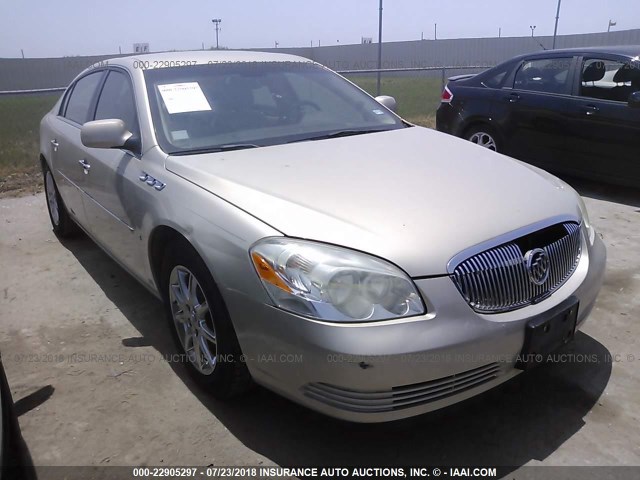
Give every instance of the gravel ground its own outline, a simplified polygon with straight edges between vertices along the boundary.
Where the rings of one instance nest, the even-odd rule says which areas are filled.
[[[261,389],[231,404],[219,403],[192,382],[182,367],[170,360],[174,350],[159,303],[84,236],[62,244],[51,232],[43,194],[0,200],[0,347],[24,435],[35,465],[321,465],[380,464],[529,465],[640,465],[640,350],[638,342],[640,331],[640,193],[579,183],[595,225],[608,247],[609,260],[605,284],[589,322],[566,351],[600,359],[596,362],[572,362],[544,366],[486,394],[441,411],[400,422],[378,425],[356,425],[325,418]]]

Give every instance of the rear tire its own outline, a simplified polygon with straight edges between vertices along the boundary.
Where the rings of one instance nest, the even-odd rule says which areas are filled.
[[[174,341],[181,353],[181,360],[195,380],[210,390],[214,396],[220,399],[232,398],[248,390],[252,385],[251,378],[245,363],[232,323],[221,295],[207,267],[194,249],[186,243],[168,247],[163,263],[161,286],[165,310]]]
[[[502,147],[498,135],[494,128],[485,124],[477,125],[470,128],[465,132],[464,137],[467,140],[475,144],[496,152],[502,152]]]
[[[51,171],[45,161],[42,166],[46,199],[50,219],[54,233],[60,238],[67,238],[78,234],[79,228],[69,214],[67,209],[61,197]]]

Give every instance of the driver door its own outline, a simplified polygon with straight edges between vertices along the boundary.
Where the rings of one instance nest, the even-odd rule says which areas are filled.
[[[114,149],[92,148],[85,147],[85,159],[89,168],[86,177],[85,191],[87,195],[85,202],[85,208],[91,234],[102,247],[134,273],[142,271],[146,253],[138,232],[144,213],[141,207],[145,204],[143,197],[148,194],[150,189],[139,178],[142,172],[141,160],[138,154],[119,148]],[[116,118],[124,121],[128,130],[139,137],[138,118],[131,80],[127,72],[117,69],[110,69],[99,96],[96,107],[95,120]]]

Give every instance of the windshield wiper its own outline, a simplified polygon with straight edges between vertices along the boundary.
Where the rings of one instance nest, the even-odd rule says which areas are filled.
[[[308,141],[312,141],[328,139],[358,135],[372,133],[376,132],[387,131],[388,129],[354,129],[350,130],[343,130],[337,131],[322,135],[294,140],[287,143],[294,143]]]
[[[245,143],[240,143],[238,144],[228,144],[214,147],[210,147],[180,151],[172,153],[171,155],[179,156],[197,154],[214,153],[230,151],[247,149],[254,148],[259,148],[260,146],[255,144]]]

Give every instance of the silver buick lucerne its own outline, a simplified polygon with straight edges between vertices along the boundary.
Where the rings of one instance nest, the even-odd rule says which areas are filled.
[[[406,123],[394,113],[395,101],[390,97],[374,98],[332,71],[307,59],[288,55],[228,51],[156,54],[103,61],[79,74],[41,124],[40,151],[49,212],[54,232],[62,238],[81,229],[164,303],[169,324],[190,371],[218,397],[228,398],[247,390],[253,381],[324,414],[359,422],[388,421],[431,411],[477,395],[538,364],[570,340],[591,311],[603,279],[606,254],[579,195],[565,183],[546,172],[447,135]]]

